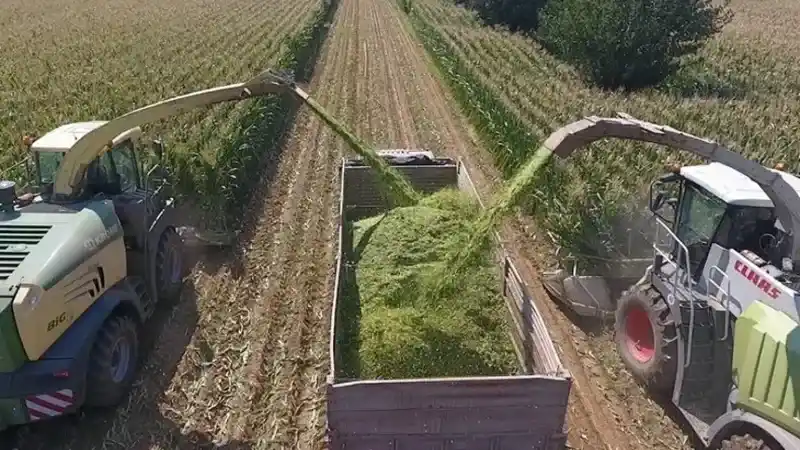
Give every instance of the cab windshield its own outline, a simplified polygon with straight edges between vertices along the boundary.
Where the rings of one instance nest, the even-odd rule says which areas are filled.
[[[56,174],[59,167],[64,158],[65,154],[64,152],[35,152],[38,169],[38,183],[42,186],[54,183]]]
[[[701,187],[693,183],[686,183],[680,207],[676,235],[687,248],[691,273],[696,275],[705,262],[706,257],[719,226],[727,210],[727,206],[724,202]],[[685,266],[685,261],[681,258],[680,263]]]

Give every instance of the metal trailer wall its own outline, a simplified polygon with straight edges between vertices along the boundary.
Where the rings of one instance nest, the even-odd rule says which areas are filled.
[[[530,449],[553,450],[566,448],[566,435],[564,429],[571,378],[561,364],[546,327],[522,279],[495,232],[496,254],[503,277],[503,290],[509,315],[509,331],[526,375],[508,376],[397,380],[347,380],[337,378],[336,366],[338,361],[337,332],[347,317],[340,317],[340,299],[350,238],[346,232],[345,221],[378,214],[389,205],[381,195],[372,170],[364,165],[349,165],[345,160],[342,166],[338,254],[330,337],[330,372],[327,384],[327,414],[329,446],[330,450],[456,450],[503,450]],[[477,198],[477,192],[463,165],[446,159],[442,165],[405,165],[397,167],[418,190],[430,193],[445,187],[457,187]]]

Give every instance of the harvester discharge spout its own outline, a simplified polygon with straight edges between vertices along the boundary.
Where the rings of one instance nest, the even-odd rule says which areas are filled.
[[[800,232],[800,197],[792,186],[776,171],[767,168],[711,140],[695,136],[664,125],[659,125],[639,120],[623,112],[614,118],[591,116],[569,124],[553,132],[540,147],[539,152],[552,154],[562,158],[566,158],[596,141],[607,138],[614,138],[659,144],[668,148],[687,152],[714,163],[719,163],[743,175],[760,187],[773,204],[777,218],[776,226],[784,232],[783,241],[789,251],[784,260],[784,267],[796,266],[800,261],[800,239],[795,238]],[[613,314],[614,304],[604,277],[594,276],[583,276],[560,269],[545,274],[547,289],[579,314],[607,316]],[[637,267],[641,274],[652,260],[631,259],[614,262],[629,271]]]

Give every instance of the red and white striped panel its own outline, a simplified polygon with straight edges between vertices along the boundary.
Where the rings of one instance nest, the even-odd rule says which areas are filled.
[[[66,409],[73,405],[74,401],[73,391],[69,389],[65,389],[53,393],[37,395],[26,397],[25,401],[27,406],[31,421],[36,421],[48,418],[63,415]]]

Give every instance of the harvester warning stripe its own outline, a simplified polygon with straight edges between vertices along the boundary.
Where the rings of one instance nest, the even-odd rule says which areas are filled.
[[[49,394],[44,394],[26,397],[25,401],[27,406],[31,421],[35,421],[50,417],[62,415],[74,402],[73,390],[65,389]]]

